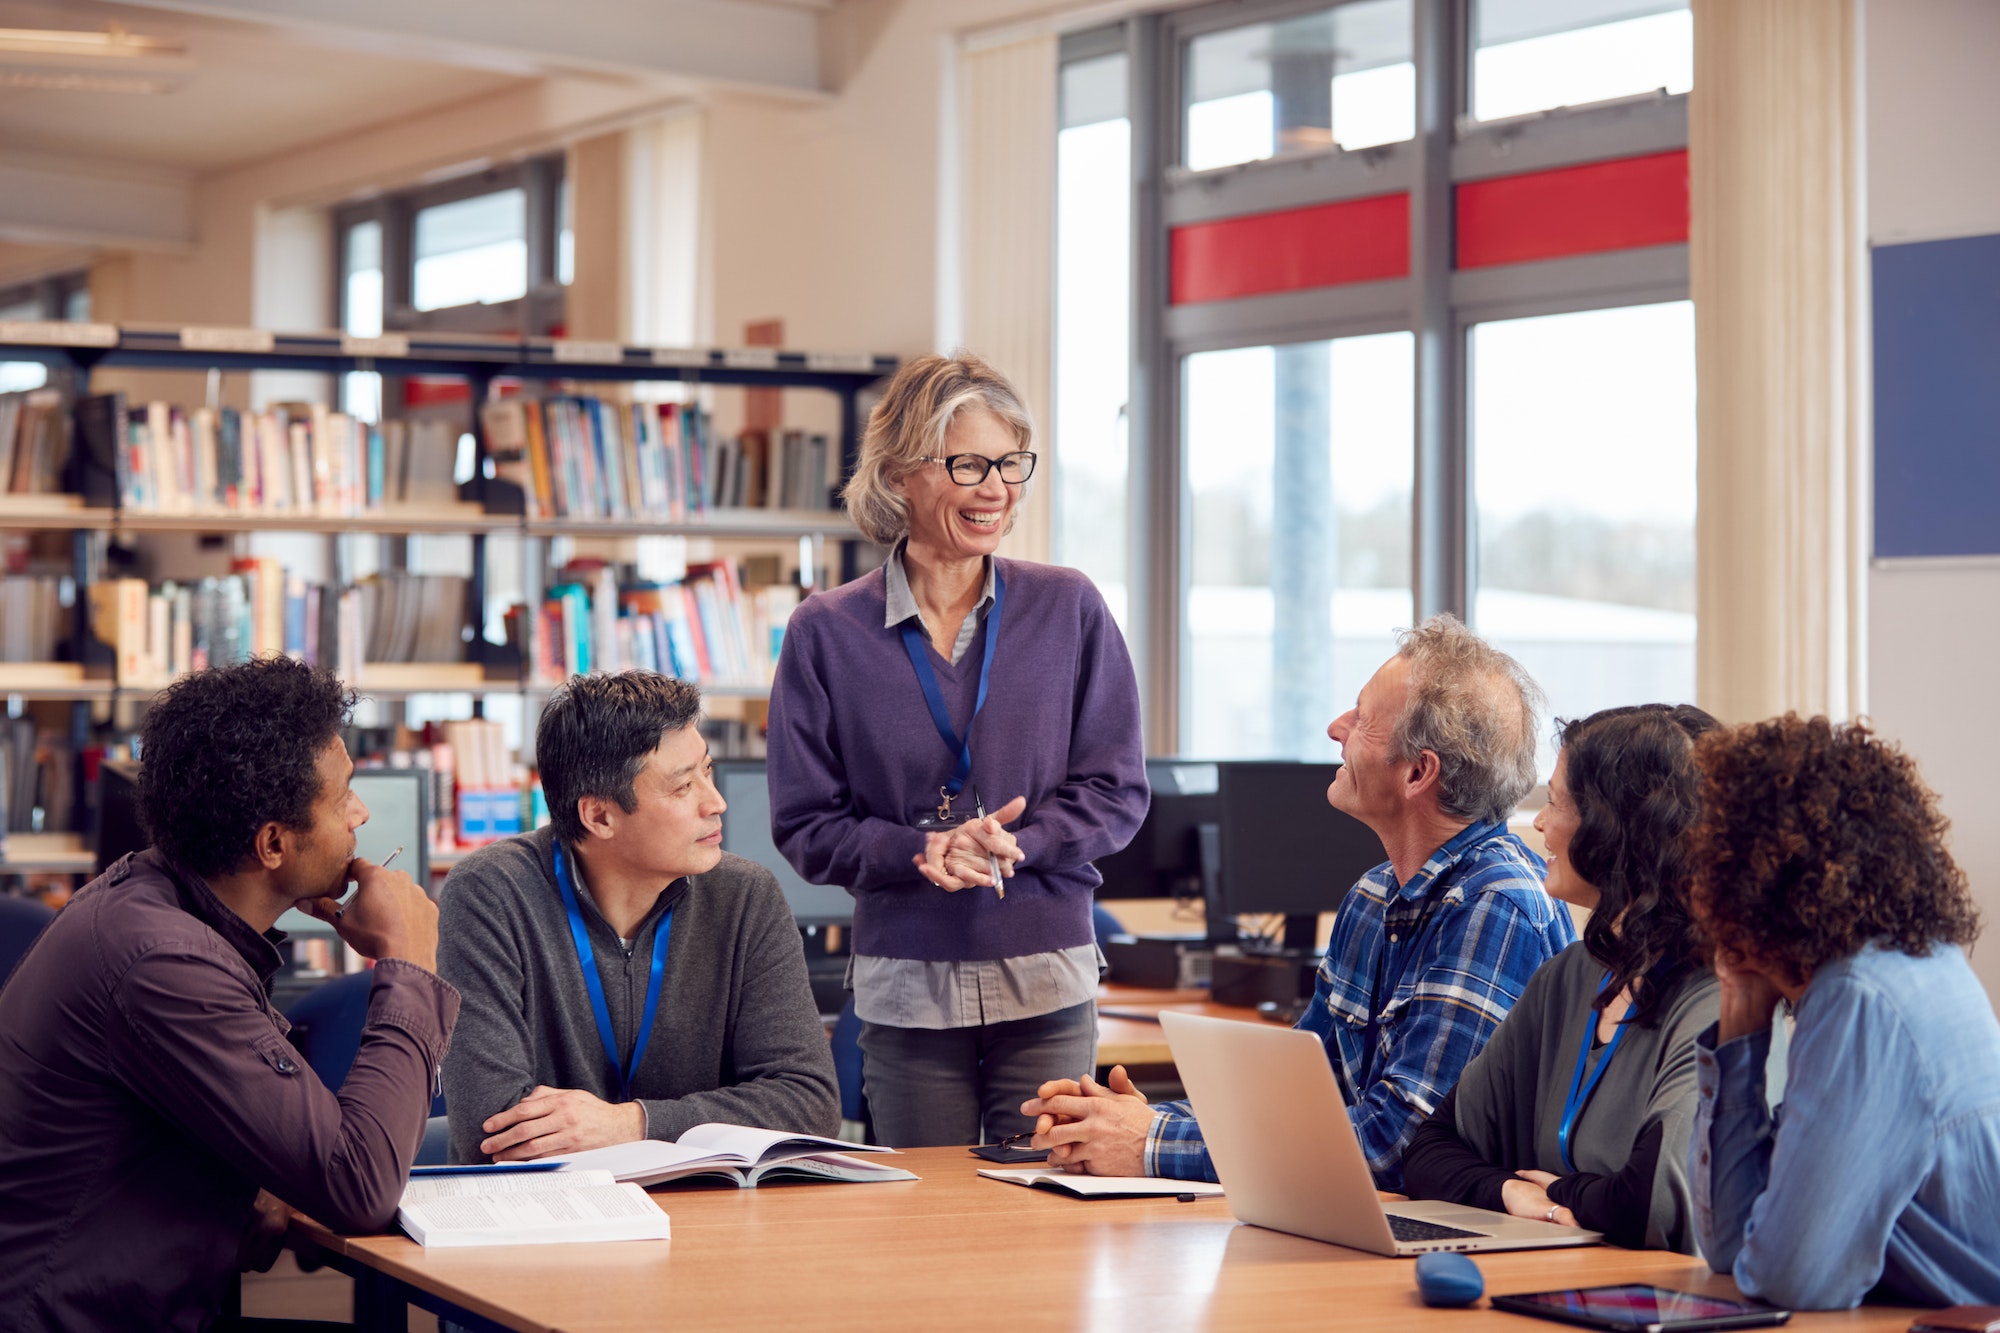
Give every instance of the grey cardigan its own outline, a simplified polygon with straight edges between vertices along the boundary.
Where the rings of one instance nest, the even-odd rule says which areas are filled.
[[[811,996],[799,931],[771,873],[726,852],[715,870],[673,882],[640,924],[628,953],[584,893],[580,897],[621,1059],[629,1058],[647,983],[656,927],[668,908],[673,912],[662,991],[650,1043],[632,1085],[652,1138],[671,1140],[695,1125],[712,1121],[821,1134],[837,1133],[840,1109],[829,1044]],[[553,868],[554,832],[548,828],[475,851],[453,869],[441,893],[439,971],[464,997],[457,1030],[442,1070],[454,1162],[480,1162],[481,1123],[538,1085],[585,1090],[608,1101],[616,1099]]]
[[[1454,1092],[1457,1134],[1489,1163],[1512,1170],[1534,1168],[1566,1175],[1557,1137],[1580,1046],[1591,1038],[1599,1015],[1589,1007],[1606,972],[1579,941],[1540,968],[1489,1043],[1466,1068]],[[1652,1182],[1644,1246],[1694,1253],[1691,1192],[1684,1162],[1697,1098],[1694,1038],[1716,1020],[1718,996],[1716,979],[1705,971],[1684,972],[1663,1004],[1657,1028],[1630,1027],[1575,1127],[1572,1148],[1578,1173],[1616,1176],[1632,1157],[1636,1141],[1656,1124],[1662,1137]],[[1603,1057],[1600,1049],[1589,1058],[1592,1067]]]

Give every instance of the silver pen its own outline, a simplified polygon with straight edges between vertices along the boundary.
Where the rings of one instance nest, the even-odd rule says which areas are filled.
[[[999,900],[1004,900],[1005,893],[1003,875],[997,856],[989,850],[988,855],[989,866]],[[973,792],[976,816],[983,823],[987,815],[979,789],[975,785]]]
[[[400,844],[384,859],[379,868],[385,869],[389,867],[404,849]],[[345,903],[335,909],[334,914],[335,918],[344,917]]]

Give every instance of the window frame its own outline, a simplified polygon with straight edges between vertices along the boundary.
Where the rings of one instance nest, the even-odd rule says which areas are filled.
[[[1472,0],[1411,0],[1417,107],[1415,138],[1395,144],[1299,151],[1198,172],[1181,166],[1187,41],[1199,35],[1318,11],[1353,0],[1218,0],[1209,4],[1133,17],[1063,37],[1060,63],[1106,54],[1121,37],[1127,52],[1132,145],[1132,368],[1128,395],[1131,493],[1129,640],[1140,675],[1149,753],[1177,753],[1192,707],[1182,670],[1192,646],[1184,621],[1192,574],[1183,408],[1188,359],[1193,353],[1407,330],[1416,335],[1416,461],[1411,570],[1416,619],[1445,610],[1467,618],[1477,586],[1477,547],[1468,418],[1470,327],[1478,322],[1690,299],[1686,242],[1471,269],[1455,266],[1455,191],[1467,182],[1686,149],[1688,94],[1646,94],[1490,121],[1470,120]],[[1179,306],[1168,304],[1168,262],[1174,226],[1396,192],[1410,194],[1410,267],[1405,277]]]
[[[566,168],[563,154],[553,154],[490,167],[422,186],[348,203],[333,210],[333,306],[339,327],[346,328],[347,235],[354,226],[373,220],[382,226],[383,332],[442,332],[531,337],[559,334],[565,322],[566,288],[557,280],[560,206]],[[519,187],[526,197],[527,274],[525,295],[508,301],[419,310],[413,304],[416,216],[425,209]]]

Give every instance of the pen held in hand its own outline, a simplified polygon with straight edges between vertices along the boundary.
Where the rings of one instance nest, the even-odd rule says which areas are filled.
[[[388,855],[380,865],[382,869],[388,868],[403,851],[403,846],[399,845]],[[337,919],[344,915],[344,905],[335,908],[333,915]]]
[[[989,870],[999,899],[1004,901],[1005,893],[1002,870],[997,856],[989,848],[988,853]],[[973,793],[976,817],[983,823],[987,816],[982,797],[975,786]]]

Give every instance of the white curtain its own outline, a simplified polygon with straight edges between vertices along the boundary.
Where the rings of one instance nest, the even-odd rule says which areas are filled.
[[[962,345],[992,363],[1017,386],[1035,420],[1040,461],[1031,497],[1001,553],[1017,558],[1049,559],[1051,479],[1055,465],[1049,432],[1052,411],[1055,172],[1058,44],[1053,33],[1005,44],[961,46],[957,74],[957,215],[958,281]]]
[[[1747,721],[1792,709],[1847,718],[1865,709],[1865,564],[1868,551],[1867,290],[1855,0],[1694,0],[1695,82],[1690,96],[1691,260],[1698,366],[1698,699],[1727,722]]]

